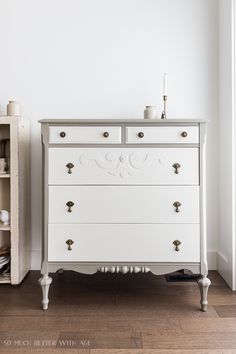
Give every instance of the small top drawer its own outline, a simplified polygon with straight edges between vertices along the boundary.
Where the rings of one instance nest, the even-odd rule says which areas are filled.
[[[199,141],[198,126],[164,126],[166,127],[161,126],[157,127],[140,127],[126,127],[126,143],[136,143],[140,144],[145,143],[164,143],[173,144],[184,143],[182,144],[189,143],[198,143]]]
[[[53,126],[49,128],[49,143],[64,144],[74,144],[78,143],[93,144],[104,144],[108,143],[110,144],[121,143],[121,127],[113,126],[90,126],[92,127],[84,126]]]

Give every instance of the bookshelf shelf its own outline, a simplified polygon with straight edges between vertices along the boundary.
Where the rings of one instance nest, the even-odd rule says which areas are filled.
[[[6,284],[11,283],[11,277],[7,277],[6,275],[6,277],[0,276],[0,284]]]
[[[0,224],[0,231],[10,231],[11,229],[10,225],[6,225]]]

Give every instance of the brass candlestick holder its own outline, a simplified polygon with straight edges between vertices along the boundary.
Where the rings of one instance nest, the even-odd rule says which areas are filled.
[[[167,118],[166,115],[166,109],[167,99],[167,95],[163,95],[163,99],[164,109],[161,116],[161,119],[166,119]]]

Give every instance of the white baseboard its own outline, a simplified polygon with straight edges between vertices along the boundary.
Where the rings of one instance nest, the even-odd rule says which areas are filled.
[[[234,289],[232,289],[232,275],[230,271],[231,267],[229,267],[229,261],[226,255],[219,251],[218,253],[217,264],[217,268],[219,272],[222,277],[227,283],[232,290],[236,290]]]
[[[41,250],[31,250],[31,270],[40,270],[41,266]]]
[[[210,270],[217,270],[217,250],[208,250],[207,254],[208,268]]]
[[[41,250],[31,250],[31,270],[40,270],[41,264]],[[217,268],[217,251],[215,250],[209,250],[207,254],[208,264],[209,271],[210,270],[216,270]]]

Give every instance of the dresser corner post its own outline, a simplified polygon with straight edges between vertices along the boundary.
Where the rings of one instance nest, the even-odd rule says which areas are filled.
[[[207,278],[208,273],[207,250],[207,224],[206,201],[206,152],[207,126],[206,122],[199,123],[200,131],[200,214],[201,246],[201,277],[198,281],[201,299],[200,301],[201,307],[201,311],[206,312],[208,303],[207,299],[209,286],[210,286],[211,282],[209,278]]]
[[[207,311],[207,307],[208,303],[207,298],[209,286],[211,285],[211,282],[209,278],[207,278],[207,276],[203,275],[198,281],[198,282],[201,298],[200,302],[201,306],[201,311],[205,312]]]
[[[48,247],[47,243],[48,233],[47,225],[48,221],[48,139],[49,141],[48,132],[48,124],[41,124],[41,132],[42,154],[42,179],[43,183],[42,204],[42,229],[43,233],[42,242],[42,258],[43,262],[42,263],[41,272],[42,276],[38,281],[41,287],[43,296],[42,301],[42,306],[43,310],[47,310],[49,301],[48,297],[50,285],[52,282],[52,278],[48,274],[48,259],[47,255],[48,251]]]
[[[53,278],[49,277],[48,273],[44,273],[46,274],[42,274],[42,276],[38,281],[42,289],[43,298],[42,301],[43,310],[47,310],[48,309],[48,305],[49,301],[48,296],[50,284],[52,283],[52,279]]]

